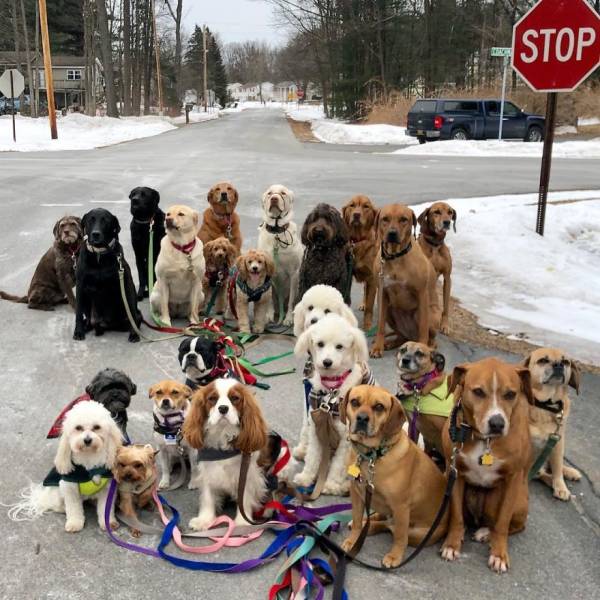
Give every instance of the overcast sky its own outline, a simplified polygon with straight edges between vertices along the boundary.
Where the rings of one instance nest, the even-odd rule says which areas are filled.
[[[264,0],[184,0],[183,7],[183,18],[185,30],[191,33],[195,24],[207,24],[211,31],[219,34],[221,41],[225,43],[237,41],[260,39],[275,45],[281,44],[285,37],[285,33],[276,26],[271,4]]]

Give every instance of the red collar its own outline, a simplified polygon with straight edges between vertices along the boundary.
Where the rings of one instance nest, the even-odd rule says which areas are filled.
[[[172,246],[176,249],[185,254],[189,254],[192,252],[196,245],[197,238],[194,238],[192,241],[184,245],[179,245],[171,241]]]
[[[350,369],[344,373],[340,375],[334,376],[321,376],[321,382],[326,388],[330,390],[339,389],[343,384],[349,375],[353,371]]]

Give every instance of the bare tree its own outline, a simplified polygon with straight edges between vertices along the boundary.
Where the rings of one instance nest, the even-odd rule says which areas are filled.
[[[34,101],[33,84],[33,77],[31,65],[31,58],[29,42],[29,38],[24,0],[20,0],[20,5],[23,29],[24,37],[25,51],[27,67],[30,102],[31,117],[37,117],[37,112],[36,105]]]
[[[122,111],[125,116],[131,115],[132,111],[131,80],[131,7],[130,0],[123,0],[122,9],[122,15],[123,27],[122,31],[123,45],[122,83],[123,87],[123,98]]]
[[[108,117],[119,117],[117,105],[116,91],[114,83],[114,66],[112,52],[112,46],[105,0],[96,0],[97,18],[97,28],[99,34],[104,76],[107,110]]]
[[[182,55],[182,47],[181,24],[183,0],[177,0],[176,10],[174,11],[169,0],[165,0],[165,4],[167,7],[169,12],[175,23],[175,74],[176,92],[179,103],[181,102],[183,97]]]

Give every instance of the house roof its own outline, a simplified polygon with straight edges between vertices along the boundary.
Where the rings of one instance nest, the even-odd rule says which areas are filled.
[[[53,67],[85,67],[85,56],[66,55],[56,54],[52,56],[52,63]],[[0,51],[0,64],[16,64],[16,53],[13,51]],[[21,52],[21,64],[25,64],[25,52]],[[32,60],[35,59],[35,53],[32,51],[31,56]]]

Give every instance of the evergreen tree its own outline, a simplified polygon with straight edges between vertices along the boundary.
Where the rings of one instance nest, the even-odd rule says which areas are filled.
[[[221,106],[225,106],[227,102],[227,77],[225,67],[223,63],[220,46],[216,38],[211,33],[210,38],[210,43],[208,47],[208,64],[210,73],[209,80],[209,87],[214,90],[217,100]]]

